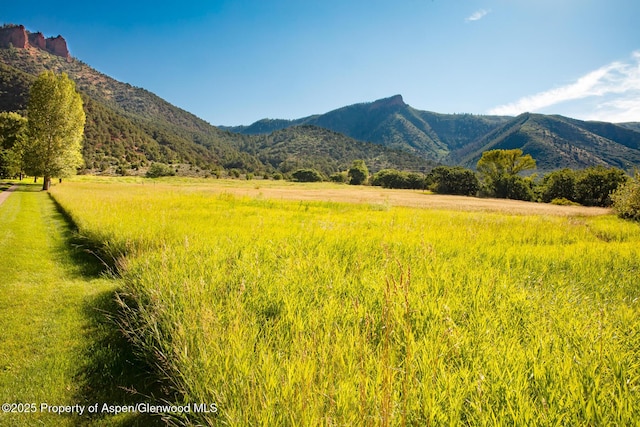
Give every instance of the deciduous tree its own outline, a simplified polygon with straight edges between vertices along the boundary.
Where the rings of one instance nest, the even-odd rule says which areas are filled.
[[[348,171],[349,183],[353,185],[360,185],[365,184],[369,176],[369,172],[364,160],[354,160],[351,167]]]
[[[22,153],[26,144],[27,124],[27,119],[18,114],[13,112],[0,112],[0,177],[13,177],[18,175],[22,170]]]
[[[43,190],[48,190],[52,177],[66,177],[76,172],[83,162],[81,147],[84,129],[85,117],[81,97],[76,91],[74,82],[65,74],[57,75],[51,71],[44,71],[31,86],[28,108],[28,130],[29,142],[25,151],[25,164],[28,173],[44,177]]]
[[[528,183],[518,176],[518,173],[536,168],[536,162],[529,154],[523,155],[522,149],[513,149],[511,150],[491,150],[483,153],[481,158],[477,164],[477,169],[481,176],[487,190],[490,195],[501,198],[518,199],[530,200],[534,195],[528,187]]]

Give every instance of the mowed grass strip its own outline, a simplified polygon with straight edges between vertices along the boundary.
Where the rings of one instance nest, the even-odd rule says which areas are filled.
[[[0,425],[15,426],[52,425],[133,425],[140,422],[134,414],[116,417],[88,417],[86,408],[82,416],[76,413],[63,415],[45,410],[43,405],[87,405],[97,403],[122,404],[135,400],[135,396],[129,397],[119,386],[132,387],[133,369],[124,367],[133,360],[125,361],[129,354],[120,348],[115,328],[104,316],[104,310],[110,310],[117,282],[101,275],[98,266],[86,253],[70,246],[71,231],[69,225],[58,211],[47,193],[39,191],[39,185],[21,184],[0,207],[0,346],[0,403],[34,405],[27,408],[14,406],[11,412],[0,411]]]

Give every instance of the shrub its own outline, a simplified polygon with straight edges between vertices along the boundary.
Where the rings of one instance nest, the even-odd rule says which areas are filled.
[[[544,176],[541,188],[542,186],[540,197],[543,202],[548,203],[558,199],[563,199],[575,202],[576,192],[576,172],[569,169],[564,169],[552,172]]]
[[[323,181],[323,177],[321,173],[314,169],[298,169],[292,173],[292,177],[299,182],[318,182]]]
[[[350,169],[348,170],[349,184],[354,185],[361,185],[365,184],[369,176],[369,172],[364,160],[354,160],[352,165]]]
[[[165,164],[159,163],[153,163],[149,168],[146,174],[146,177],[151,178],[155,178],[165,176],[174,176],[175,172],[172,167]]]
[[[407,174],[403,172],[397,170],[391,169],[384,169],[374,174],[370,183],[374,186],[380,186],[386,188],[408,188],[408,183]]]
[[[562,197],[563,198],[554,198],[554,199],[549,202],[554,205],[567,206],[580,206],[580,204],[578,203]]]
[[[532,188],[532,181],[516,175],[504,175],[484,187],[483,194],[492,197],[528,201],[534,200],[534,194]]]
[[[599,166],[586,169],[580,173],[576,181],[576,201],[585,206],[596,206],[607,207],[611,206],[612,202],[610,195],[622,184],[626,182],[628,178],[624,171],[616,168],[606,168]]]
[[[372,176],[371,183],[374,186],[381,186],[385,188],[400,189],[425,189],[427,186],[426,178],[421,174],[413,172],[406,172],[393,169],[383,169]]]
[[[432,182],[430,189],[436,193],[443,194],[463,195],[470,196],[475,196],[480,188],[480,184],[476,175],[473,171],[460,167],[438,166],[431,171],[428,179]]]
[[[342,171],[344,172],[337,172],[331,175],[330,174],[329,180],[333,182],[340,183],[347,183],[348,181],[348,176],[346,171]]]

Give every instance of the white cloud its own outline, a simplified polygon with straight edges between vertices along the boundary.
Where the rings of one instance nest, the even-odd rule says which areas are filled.
[[[490,13],[490,10],[480,9],[465,19],[466,23],[467,22],[477,21],[481,19],[489,13]]]
[[[617,61],[590,72],[581,77],[572,83],[543,92],[522,98],[514,102],[496,107],[490,110],[488,114],[503,115],[516,115],[526,112],[537,112],[567,102],[580,100],[586,105],[595,102],[595,106],[589,111],[583,111],[580,118],[592,120],[601,120],[618,122],[625,121],[640,121],[640,51],[633,52],[629,61],[623,62]]]

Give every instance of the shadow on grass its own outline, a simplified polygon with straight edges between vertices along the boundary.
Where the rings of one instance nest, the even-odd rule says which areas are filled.
[[[79,359],[83,361],[77,372],[77,382],[80,386],[76,400],[86,406],[98,404],[101,409],[104,404],[122,407],[144,402],[154,405],[161,404],[168,399],[168,392],[156,378],[149,366],[135,354],[132,347],[118,326],[116,321],[120,308],[115,298],[116,289],[94,295],[83,304],[83,311],[88,322],[85,331],[85,340],[89,345]],[[64,245],[56,249],[60,258],[73,261],[68,270],[69,275],[88,280],[103,278],[113,274],[113,266],[107,266],[96,254],[98,250],[91,247],[91,242],[79,236],[69,214],[50,196],[56,208]],[[100,411],[82,420],[81,425],[142,426],[164,425],[160,417],[141,413],[132,413],[116,416]],[[31,185],[22,191],[35,191]]]
[[[135,355],[129,343],[118,328],[113,317],[119,309],[113,292],[103,292],[85,305],[85,312],[92,325],[91,345],[87,350],[86,360],[92,361],[79,374],[80,383],[84,385],[79,392],[79,399],[89,405],[98,403],[100,408],[104,405],[130,406],[144,402],[154,405],[162,404],[167,398],[167,393],[155,378],[150,368]],[[164,424],[159,417],[141,413],[134,413],[121,417],[113,417],[108,414],[100,413],[87,420],[87,424],[129,426],[159,426]]]

